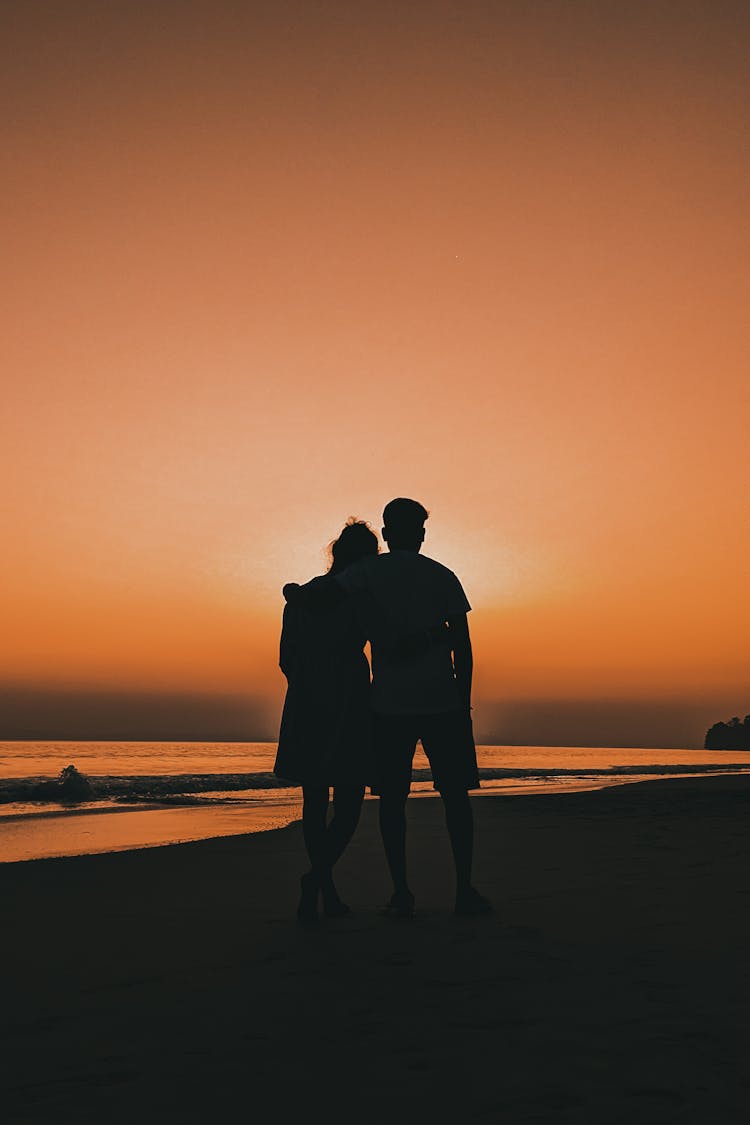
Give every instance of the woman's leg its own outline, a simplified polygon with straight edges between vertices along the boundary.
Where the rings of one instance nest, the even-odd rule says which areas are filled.
[[[349,909],[341,900],[337,892],[332,875],[332,869],[348,845],[358,824],[364,795],[364,785],[349,783],[335,786],[333,799],[334,815],[328,826],[326,837],[326,866],[321,872],[320,884],[325,911],[329,915],[342,915],[348,913]]]
[[[321,784],[304,784],[303,789],[303,836],[310,863],[310,870],[301,877],[301,897],[297,912],[299,920],[308,922],[317,920],[317,903],[321,880],[325,876],[326,862],[326,841],[327,831],[326,822],[329,797],[329,788]]]
[[[303,836],[312,871],[317,871],[324,867],[326,862],[327,815],[329,799],[329,788],[325,785],[316,783],[303,785]]]
[[[334,816],[328,826],[326,841],[326,851],[329,868],[333,867],[349,844],[358,824],[364,796],[365,785],[352,783],[334,786],[333,797]]]

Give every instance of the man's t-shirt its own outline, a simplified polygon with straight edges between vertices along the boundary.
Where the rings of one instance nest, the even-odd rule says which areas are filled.
[[[336,576],[336,581],[348,592],[367,592],[370,596],[374,619],[371,637],[373,672],[373,709],[384,714],[426,714],[448,712],[462,705],[455,679],[451,653],[447,645],[436,645],[407,660],[390,660],[385,655],[390,645],[423,629],[440,624],[450,617],[467,613],[471,608],[457,575],[441,564],[415,551],[397,550],[360,560]]]

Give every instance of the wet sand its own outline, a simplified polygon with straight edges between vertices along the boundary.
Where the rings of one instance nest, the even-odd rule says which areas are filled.
[[[389,890],[372,801],[366,805],[361,828],[340,867],[338,883],[357,916],[304,932],[293,924],[297,877],[304,863],[300,824],[273,832],[139,851],[0,866],[3,965],[0,1111],[7,1122],[296,1121],[303,1115],[366,1122],[429,1120],[580,1123],[693,1122],[708,1125],[745,1122],[750,1111],[750,888],[749,777],[654,781],[595,792],[475,800],[477,831],[476,883],[496,902],[496,917],[481,921],[455,919],[451,907],[450,863],[439,801],[411,802],[409,858],[418,911],[413,923],[388,921],[376,912]]]

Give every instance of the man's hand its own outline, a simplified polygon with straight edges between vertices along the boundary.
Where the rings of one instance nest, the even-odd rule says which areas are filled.
[[[450,643],[453,654],[454,673],[462,704],[470,713],[473,663],[472,650],[466,613],[449,617],[448,622],[450,634]]]
[[[295,593],[301,588],[299,583],[292,582],[284,585],[282,591],[284,598],[287,603],[292,603],[295,598]]]

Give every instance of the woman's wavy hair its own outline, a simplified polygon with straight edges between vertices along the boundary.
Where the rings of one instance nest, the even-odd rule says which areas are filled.
[[[359,520],[350,516],[338,537],[329,544],[328,551],[330,561],[329,573],[337,574],[364,557],[377,555],[379,551],[379,541],[377,536],[366,521]]]

